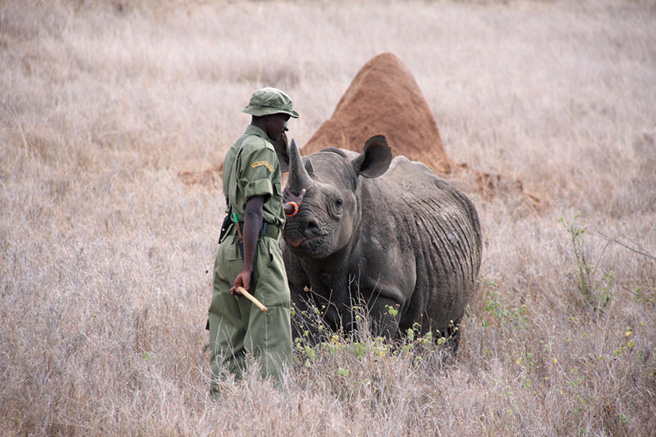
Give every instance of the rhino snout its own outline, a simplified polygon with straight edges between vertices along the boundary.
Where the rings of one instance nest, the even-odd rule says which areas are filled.
[[[310,219],[306,221],[305,232],[306,234],[310,234],[313,236],[317,236],[321,234],[321,228],[318,222],[314,219]]]
[[[307,241],[315,238],[322,237],[323,235],[322,229],[318,221],[314,218],[310,218],[305,220],[289,220],[285,228],[284,238],[292,247],[297,248]]]
[[[322,232],[322,229],[318,221],[314,218],[311,218],[303,220],[288,221],[287,228],[289,237],[293,237],[300,238],[298,237],[311,238],[321,236]]]

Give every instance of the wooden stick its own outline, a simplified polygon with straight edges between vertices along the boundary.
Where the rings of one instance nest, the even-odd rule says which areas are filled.
[[[268,309],[256,298],[245,289],[240,286],[236,288],[238,291],[253,303],[260,309],[264,312],[268,312]]]

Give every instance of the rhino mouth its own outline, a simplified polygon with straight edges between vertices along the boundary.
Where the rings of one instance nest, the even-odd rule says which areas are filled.
[[[288,244],[294,248],[299,248],[305,243],[311,240],[314,240],[322,237],[321,235],[317,235],[317,236],[308,237],[304,237],[299,239],[285,238]]]

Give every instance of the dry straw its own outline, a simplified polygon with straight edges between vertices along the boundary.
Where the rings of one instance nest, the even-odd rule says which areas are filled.
[[[10,0],[0,3],[0,385],[0,435],[46,434],[121,435],[651,435],[656,427],[656,210],[656,10],[648,1],[509,2],[326,2],[28,1]],[[274,85],[290,93],[302,117],[290,123],[291,136],[302,146],[332,111],[358,69],[376,53],[394,52],[413,73],[436,118],[447,154],[456,161],[522,179],[526,188],[551,204],[541,215],[526,213],[511,199],[484,200],[471,193],[481,216],[485,245],[479,288],[462,325],[462,341],[457,358],[442,355],[440,346],[416,337],[393,347],[367,335],[353,339],[338,336],[313,349],[300,340],[284,393],[258,383],[254,371],[241,383],[228,380],[218,402],[209,398],[206,316],[223,199],[219,179],[209,177],[204,184],[186,185],[177,173],[212,169],[249,121],[240,109],[255,88]]]

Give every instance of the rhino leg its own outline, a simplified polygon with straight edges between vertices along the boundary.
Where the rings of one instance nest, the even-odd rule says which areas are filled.
[[[400,305],[394,300],[382,297],[378,297],[372,304],[369,310],[372,325],[371,328],[374,336],[386,337],[388,339],[392,340],[398,337],[399,333],[399,325],[400,313],[399,309]]]
[[[446,329],[440,332],[435,338],[445,338],[446,340],[445,345],[448,351],[452,353],[454,356],[456,355],[460,340],[460,331],[459,326],[461,319],[457,319]]]
[[[312,345],[318,344],[325,339],[326,333],[324,322],[320,316],[319,311],[311,297],[307,297],[297,292],[292,292],[292,298],[293,316],[291,321],[292,329],[292,335],[294,339],[299,338]]]

